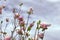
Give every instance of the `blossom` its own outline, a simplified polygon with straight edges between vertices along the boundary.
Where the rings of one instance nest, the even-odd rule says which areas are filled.
[[[44,33],[40,33],[39,35],[38,33],[38,37],[42,39],[43,39],[44,35]]]
[[[31,27],[35,24],[33,23],[31,23],[30,26]]]
[[[33,21],[29,26],[27,30],[28,31],[32,30],[31,29],[34,25],[35,21]]]
[[[21,16],[19,16],[18,19],[19,21],[23,21],[23,17]]]
[[[29,7],[28,13],[29,15],[33,13],[33,11],[32,6],[30,9]]]
[[[17,32],[18,34],[23,35],[23,32],[20,28]]]
[[[44,29],[48,29],[46,28],[48,27],[52,24],[46,24],[42,23],[44,24],[40,24],[40,27]]]
[[[4,40],[11,40],[11,37],[9,36],[5,36]]]

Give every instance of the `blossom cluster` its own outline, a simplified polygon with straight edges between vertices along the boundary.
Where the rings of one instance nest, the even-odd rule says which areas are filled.
[[[17,34],[18,35],[21,36],[19,40],[27,40],[28,39],[28,40],[39,40],[39,38],[43,40],[44,37],[45,30],[47,30],[49,26],[51,26],[51,24],[46,24],[41,22],[41,20],[38,20],[37,24],[36,21],[31,22],[29,25],[28,22],[29,22],[29,20],[27,20],[27,22],[25,23],[25,21],[24,19],[23,16],[20,15],[20,13],[17,13],[15,12],[16,11],[14,7],[12,12],[14,14],[14,28],[13,31],[11,31],[11,36],[6,36],[7,32],[4,32],[2,31],[0,33],[3,34],[4,40],[17,40],[15,39],[16,36],[15,37],[13,36],[15,31]],[[35,34],[33,38],[31,38],[29,33],[31,30],[34,27],[35,24],[35,22],[37,26],[36,25]],[[27,14],[28,14],[28,19],[29,19],[29,16],[33,14],[33,10],[32,7],[31,8],[29,8],[29,10],[27,11]],[[0,6],[0,15],[2,15],[2,9],[4,9],[5,8],[5,5]],[[19,25],[19,29],[16,31],[17,26],[16,26],[18,24]],[[9,22],[9,18],[6,18],[6,22]],[[20,6],[23,5],[23,3],[20,4]],[[16,25],[16,19],[18,21]],[[1,25],[3,23],[3,21],[1,21]],[[39,30],[41,30],[42,32],[41,34]],[[7,27],[5,27],[5,30]],[[37,32],[37,31],[39,31]],[[42,29],[42,30],[41,29]],[[37,36],[37,37],[36,37]]]

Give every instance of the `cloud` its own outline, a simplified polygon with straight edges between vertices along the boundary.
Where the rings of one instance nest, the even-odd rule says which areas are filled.
[[[49,2],[60,2],[60,0],[46,0]]]

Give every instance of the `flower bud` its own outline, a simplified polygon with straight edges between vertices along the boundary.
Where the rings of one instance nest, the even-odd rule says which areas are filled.
[[[30,27],[33,27],[35,22],[34,20],[33,23],[30,24]]]
[[[27,31],[26,34],[27,38],[29,35]]]
[[[2,6],[4,9],[6,7],[4,3]]]
[[[6,18],[6,22],[9,22],[9,18]]]
[[[15,13],[15,18],[18,18],[20,16],[19,13]]]
[[[28,13],[29,15],[33,13],[33,11],[32,6],[28,11]]]
[[[0,14],[2,14],[2,6],[0,6]]]
[[[23,34],[22,30],[18,30],[18,32],[17,33],[21,35],[23,35]]]

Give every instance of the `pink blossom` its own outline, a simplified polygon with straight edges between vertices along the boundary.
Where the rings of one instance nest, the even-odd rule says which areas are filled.
[[[11,40],[11,37],[9,36],[5,36],[5,39],[3,40]]]
[[[32,6],[30,9],[29,7],[28,14],[32,14],[33,12]]]
[[[32,10],[33,11],[32,7],[29,9],[31,13]]]
[[[30,26],[31,27],[35,24],[33,23],[31,23]]]
[[[32,21],[34,22],[30,24],[30,27],[34,26],[35,21]]]
[[[48,29],[46,28],[48,27],[52,24],[40,24],[40,27],[44,29]]]
[[[18,20],[21,21],[23,21],[23,17],[21,16],[19,16]]]

